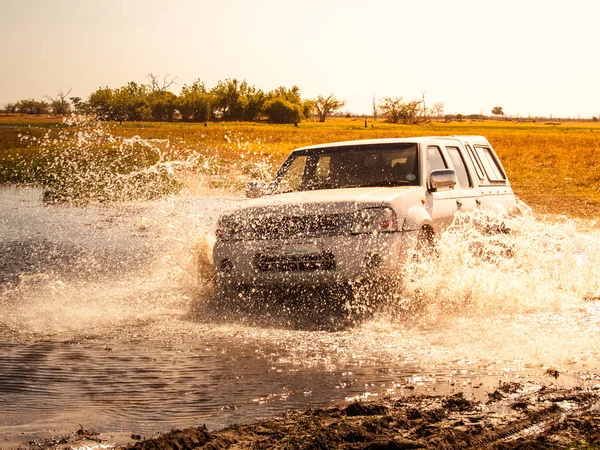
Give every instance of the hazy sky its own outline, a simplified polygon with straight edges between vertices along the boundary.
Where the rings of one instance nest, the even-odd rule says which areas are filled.
[[[587,117],[600,115],[600,3],[596,0],[559,2],[519,0],[474,1],[452,0],[413,1],[341,0],[184,0],[0,0],[0,104],[30,97],[37,99],[73,88],[71,95],[86,97],[100,86],[119,87],[130,81],[144,82],[147,73],[177,75],[176,94],[181,86],[200,77],[209,88],[224,78],[241,78],[266,91],[277,87],[298,85],[306,98],[332,93],[347,102],[345,109],[354,112],[371,112],[372,96],[404,96],[408,101],[426,95],[426,103],[444,102],[446,113],[490,113],[492,106],[501,105],[507,114]]]

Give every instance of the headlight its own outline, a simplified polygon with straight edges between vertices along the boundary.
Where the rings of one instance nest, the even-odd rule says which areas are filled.
[[[386,207],[381,208],[372,208],[359,210],[355,213],[352,228],[352,233],[366,233],[389,232],[398,231],[398,223],[397,216],[393,209]]]
[[[234,238],[240,231],[240,226],[238,222],[233,217],[229,216],[224,216],[219,219],[217,227],[215,234],[218,239],[227,240]]]

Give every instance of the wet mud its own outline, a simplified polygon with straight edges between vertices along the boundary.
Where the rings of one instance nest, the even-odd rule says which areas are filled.
[[[40,442],[24,443],[22,449],[77,448],[118,448],[132,450],[228,449],[271,449],[286,448],[313,449],[317,448],[360,449],[521,449],[600,448],[600,386],[592,390],[568,389],[510,382],[502,384],[492,392],[488,392],[486,401],[470,401],[461,393],[445,396],[413,396],[402,398],[383,398],[376,401],[356,402],[324,408],[290,412],[277,417],[247,425],[235,425],[213,432],[204,426],[176,429],[155,437],[132,435],[133,443],[118,447],[111,445],[107,439],[82,427],[71,435]]]

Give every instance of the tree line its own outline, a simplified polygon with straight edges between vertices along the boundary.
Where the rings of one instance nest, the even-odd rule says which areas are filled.
[[[175,84],[176,78],[160,77],[150,73],[146,83],[130,82],[118,88],[101,87],[89,95],[87,100],[69,95],[71,91],[66,92],[60,91],[55,97],[45,96],[45,100],[26,99],[4,105],[4,111],[10,113],[35,114],[51,113],[61,115],[73,113],[94,114],[101,120],[126,121],[170,121],[203,122],[219,120],[228,121],[268,121],[274,123],[297,123],[305,119],[312,119],[324,122],[327,117],[339,111],[346,103],[332,94],[309,99],[303,98],[298,86],[287,88],[282,86],[267,92],[248,84],[245,80],[227,79],[217,82],[216,86],[209,88],[199,79],[190,84],[183,85],[178,96],[168,89]],[[373,96],[373,119],[382,118],[390,123],[417,124],[433,119],[462,120],[463,115],[444,115],[444,104],[440,102],[433,104],[431,108],[426,108],[424,93],[422,100],[405,101],[403,97],[384,97],[379,101]],[[494,107],[491,115],[497,117],[504,114],[502,107]],[[483,119],[483,115],[469,115],[464,118]]]
[[[176,80],[166,77],[162,79],[152,74],[148,74],[148,83],[141,84],[132,81],[121,87],[116,88],[102,87],[93,92],[86,101],[79,97],[67,97],[70,91],[66,94],[61,91],[54,99],[46,95],[46,101],[39,101],[28,99],[5,105],[4,110],[10,113],[39,114],[43,113],[66,114],[73,112],[95,115],[102,120],[127,121],[167,121],[180,120],[192,122],[203,122],[215,120],[234,121],[259,121],[264,120],[275,123],[297,123],[303,119],[314,118],[322,122],[331,114],[344,106],[345,102],[335,98],[333,94],[309,99],[302,98],[300,89],[296,86],[290,88],[282,87],[266,92],[244,81],[229,79],[220,81],[211,90],[200,80],[184,85],[178,96],[169,90]]]

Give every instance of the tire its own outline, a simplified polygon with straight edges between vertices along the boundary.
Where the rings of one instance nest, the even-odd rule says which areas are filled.
[[[437,254],[436,250],[437,236],[435,232],[432,228],[425,226],[420,230],[418,235],[413,258],[418,263],[422,262],[427,261],[435,257]]]

